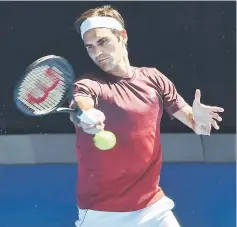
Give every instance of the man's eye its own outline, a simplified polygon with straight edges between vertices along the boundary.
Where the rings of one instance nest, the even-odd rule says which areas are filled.
[[[106,39],[102,40],[101,40],[99,44],[102,45],[106,43],[107,43],[108,40]]]

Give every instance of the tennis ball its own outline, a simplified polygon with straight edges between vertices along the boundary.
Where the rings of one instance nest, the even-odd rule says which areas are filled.
[[[94,136],[94,139],[93,137],[94,144],[98,149],[103,150],[107,150],[111,149],[115,146],[116,142],[116,137],[112,132],[108,131],[102,131],[98,133]]]

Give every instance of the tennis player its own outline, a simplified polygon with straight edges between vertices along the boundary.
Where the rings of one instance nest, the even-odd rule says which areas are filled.
[[[176,118],[192,129],[197,135],[210,135],[212,127],[219,129],[217,122],[222,120],[218,112],[224,112],[223,108],[207,106],[200,103],[201,94],[200,90],[196,90],[192,107],[187,104],[177,91],[174,84],[156,68],[142,67],[135,67],[130,65],[128,57],[127,44],[128,38],[123,19],[119,12],[109,6],[104,6],[99,8],[91,9],[83,13],[75,23],[76,28],[80,35],[90,57],[100,70],[83,75],[75,84],[75,101],[82,109],[87,110],[93,108],[98,109],[95,118],[96,125],[89,125],[79,121],[75,114],[71,114],[70,118],[76,127],[76,146],[78,162],[78,173],[77,198],[79,213],[79,218],[75,223],[77,227],[176,227],[180,226],[172,211],[175,202],[168,198],[159,186],[160,174],[162,162],[162,151],[160,139],[160,124],[163,112],[167,112],[171,118]],[[92,140],[94,134],[104,129],[114,132],[117,138],[117,145],[109,151],[100,151],[93,145]]]

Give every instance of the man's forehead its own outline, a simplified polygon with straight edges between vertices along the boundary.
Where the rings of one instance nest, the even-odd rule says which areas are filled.
[[[83,37],[84,42],[85,41],[93,39],[96,39],[94,38],[98,39],[111,36],[112,34],[111,30],[106,28],[94,28],[92,29],[91,29],[86,32],[85,33]]]

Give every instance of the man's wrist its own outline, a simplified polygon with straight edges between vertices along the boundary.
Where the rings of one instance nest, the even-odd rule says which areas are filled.
[[[189,113],[189,118],[190,126],[195,133],[196,133],[196,131],[197,125],[195,121],[192,113]]]

